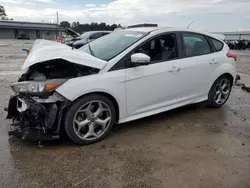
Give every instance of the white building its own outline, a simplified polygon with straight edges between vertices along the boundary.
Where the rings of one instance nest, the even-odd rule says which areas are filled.
[[[225,40],[241,40],[245,39],[246,40],[250,40],[250,31],[236,31],[234,32],[217,32],[217,34],[221,34],[225,35]]]

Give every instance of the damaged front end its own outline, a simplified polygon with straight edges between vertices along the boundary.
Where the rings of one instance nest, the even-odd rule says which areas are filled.
[[[22,139],[24,139],[36,141],[58,139],[59,137],[59,133],[63,115],[64,109],[72,103],[55,92],[52,96],[43,99],[41,98],[31,96],[26,94],[18,94],[12,97],[9,102],[7,119],[12,119],[12,123],[10,127],[9,135],[13,135]]]
[[[99,69],[72,63],[62,59],[55,59],[44,62],[35,64],[28,68],[28,69],[19,79],[17,83],[12,84],[12,88],[15,93],[15,95],[10,98],[9,102],[7,119],[11,119],[12,121],[10,128],[9,135],[13,135],[23,139],[37,141],[58,139],[63,119],[66,109],[72,102],[55,91],[58,87],[72,78],[80,77],[98,73]]]

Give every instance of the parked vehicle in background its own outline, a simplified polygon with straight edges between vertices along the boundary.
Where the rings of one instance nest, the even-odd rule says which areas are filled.
[[[27,34],[19,34],[21,35],[17,36],[17,39],[23,39],[30,40],[30,36]]]
[[[77,40],[73,42],[72,47],[78,49],[92,41],[104,36],[111,33],[111,31],[89,31],[91,32],[86,32],[81,35],[81,40]]]
[[[250,49],[250,41],[244,40],[236,40],[232,41],[226,41],[226,42],[228,45],[230,49],[239,50],[243,50]]]
[[[216,38],[211,35],[186,29],[149,27],[145,28],[141,27],[121,30],[111,33],[92,42],[77,50],[73,50],[64,44],[42,40],[37,40],[22,67],[24,73],[17,83],[11,85],[15,95],[10,99],[8,109],[8,119],[12,119],[12,129],[11,133],[23,139],[47,140],[59,138],[60,129],[64,129],[71,140],[78,144],[89,144],[99,141],[109,133],[115,123],[122,123],[127,122],[190,104],[206,101],[208,106],[216,108],[220,107],[226,103],[230,95],[232,86],[236,77],[235,65],[236,61],[236,56],[223,41]]]
[[[69,41],[65,41],[65,44],[69,46],[73,47],[77,49],[92,41],[97,39],[110,33],[112,31],[91,31],[85,32],[81,35],[77,33],[71,29],[70,28],[66,28],[65,30],[67,34],[71,35],[72,37],[73,38]]]
[[[72,46],[73,42],[77,40],[81,40],[80,36],[81,35],[70,28],[65,28],[65,32],[68,36],[72,37],[68,40],[65,40],[65,44],[70,45],[68,46]]]

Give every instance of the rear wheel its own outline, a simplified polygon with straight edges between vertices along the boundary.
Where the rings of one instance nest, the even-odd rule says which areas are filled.
[[[224,75],[224,76],[219,77],[214,83],[211,89],[210,90],[208,97],[208,106],[211,107],[218,108],[225,104],[227,101],[230,95],[232,86],[232,79],[228,76]]]
[[[113,103],[106,97],[102,95],[93,94],[91,95],[85,96],[73,103],[73,104],[69,109],[66,115],[65,122],[65,130],[70,139],[77,144],[91,144],[100,140],[106,136],[111,130],[114,123],[115,117],[115,109]]]

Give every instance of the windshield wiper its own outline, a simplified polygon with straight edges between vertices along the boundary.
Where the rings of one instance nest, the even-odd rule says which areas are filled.
[[[95,57],[94,53],[91,48],[89,43],[88,46],[89,50],[91,54],[91,55]]]

